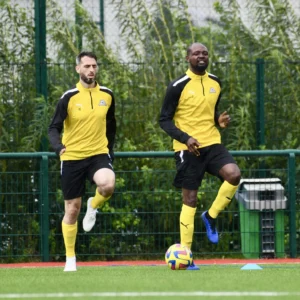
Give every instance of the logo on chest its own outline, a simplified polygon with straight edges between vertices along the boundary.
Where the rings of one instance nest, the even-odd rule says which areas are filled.
[[[98,106],[107,106],[107,104],[105,100],[100,100],[98,104]]]
[[[209,93],[216,93],[216,91],[212,86],[209,91]]]
[[[83,105],[81,104],[76,104],[76,107],[78,111],[81,111],[83,107]]]

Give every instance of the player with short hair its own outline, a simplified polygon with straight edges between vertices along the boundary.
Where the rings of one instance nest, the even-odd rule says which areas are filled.
[[[202,213],[201,217],[205,225],[208,239],[216,245],[219,239],[216,227],[216,218],[230,203],[239,185],[241,173],[233,157],[221,143],[220,133],[216,126],[226,128],[230,122],[230,117],[226,111],[221,114],[217,113],[221,95],[221,84],[219,79],[206,71],[209,63],[209,55],[207,47],[200,43],[194,43],[188,47],[186,59],[189,64],[189,68],[186,73],[170,83],[167,88],[159,119],[160,126],[173,140],[177,173],[174,180],[174,186],[182,189],[183,206],[180,215],[180,234],[181,244],[186,245],[191,249],[193,239],[194,225],[197,203],[197,191],[206,172],[221,179],[222,183],[217,195],[209,210]],[[194,265],[191,269],[200,269]]]
[[[63,94],[58,103],[48,131],[50,143],[61,160],[61,178],[62,190],[65,201],[65,213],[62,222],[62,230],[66,251],[66,263],[64,271],[76,271],[76,264],[75,245],[77,233],[77,221],[81,208],[82,200],[85,190],[86,178],[97,186],[94,197],[88,198],[86,214],[83,221],[83,229],[87,232],[91,230],[95,224],[97,209],[103,205],[112,196],[115,186],[115,175],[112,164],[113,160],[113,149],[116,131],[115,106],[114,95],[110,89],[99,85],[95,78],[98,70],[97,59],[95,53],[83,51],[76,58],[76,71],[79,75],[79,81],[74,88],[68,90]]]

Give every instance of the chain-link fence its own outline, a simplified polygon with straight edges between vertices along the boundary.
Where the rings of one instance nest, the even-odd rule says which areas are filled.
[[[217,194],[220,182],[212,176],[206,176],[199,191],[192,249],[195,258],[234,257],[258,258],[263,257],[298,257],[300,252],[299,239],[299,187],[295,187],[295,181],[299,180],[300,172],[294,167],[299,163],[300,151],[260,151],[233,152],[240,166],[245,159],[248,163],[248,167],[242,167],[243,180],[238,193],[228,208],[218,216],[217,226],[220,234],[219,246],[211,245],[206,236],[206,231],[200,217],[201,213],[209,207]],[[172,153],[117,153],[115,163],[117,183],[115,193],[98,214],[95,226],[91,232],[87,233],[81,227],[88,197],[94,194],[94,187],[87,185],[86,195],[83,197],[82,208],[78,221],[78,233],[76,245],[76,254],[79,260],[163,259],[166,249],[172,244],[180,241],[179,218],[182,204],[181,192],[173,187],[172,183],[175,173],[174,168],[166,168],[167,162],[174,159]],[[29,153],[1,154],[0,165],[6,164],[6,172],[0,172],[0,193],[1,197],[0,216],[0,262],[41,261],[62,261],[66,258],[61,228],[61,223],[64,212],[64,202],[60,186],[58,160],[53,153]],[[266,160],[274,155],[277,161],[271,168],[260,168],[260,159]],[[150,159],[155,163],[154,169],[140,167],[143,162]],[[14,171],[16,165],[25,166],[26,170]],[[265,178],[258,179],[263,172]]]

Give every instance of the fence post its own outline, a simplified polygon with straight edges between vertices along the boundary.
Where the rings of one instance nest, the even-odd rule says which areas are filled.
[[[42,258],[42,262],[49,262],[49,209],[48,186],[48,156],[43,154],[40,163],[40,197],[39,201],[40,223],[41,250]]]
[[[46,48],[46,0],[35,0],[35,59],[36,81],[36,91],[37,97],[43,96],[47,103],[47,71]],[[48,140],[44,135],[41,140],[41,151],[48,151]]]
[[[75,0],[75,15],[76,33],[76,37],[77,41],[76,45],[79,50],[79,52],[82,51],[82,37],[81,26],[82,20],[80,16],[78,11],[79,9],[78,5]],[[81,5],[82,4],[82,0],[79,0],[79,4]]]
[[[35,0],[35,48],[36,80],[36,88],[37,96],[43,95],[47,101],[47,73],[46,50],[46,0]]]
[[[99,21],[100,29],[101,30],[103,37],[104,35],[104,0],[100,0],[100,21],[99,19],[100,23]]]
[[[290,230],[289,235],[290,251],[290,255],[292,258],[296,258],[297,251],[296,238],[296,192],[295,187],[296,169],[295,165],[296,165],[295,153],[291,153],[289,154],[288,163],[288,183],[289,205],[289,226]]]
[[[257,94],[256,103],[256,121],[257,141],[257,145],[258,149],[265,145],[265,127],[264,104],[264,59],[257,59],[256,62],[256,96]],[[259,172],[258,174],[259,178],[265,178],[266,176],[265,167],[265,163],[266,162],[262,161],[259,164]]]
[[[264,75],[264,59],[257,59],[256,62],[256,113],[257,117],[256,118],[257,140],[257,144],[258,148],[263,145],[265,144],[265,126],[264,105],[264,80],[265,82]]]

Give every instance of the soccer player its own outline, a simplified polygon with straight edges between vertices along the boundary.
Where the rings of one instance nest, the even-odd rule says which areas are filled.
[[[226,111],[220,115],[217,108],[220,101],[221,89],[220,79],[206,71],[209,63],[209,55],[207,47],[200,43],[194,43],[188,47],[186,59],[190,68],[181,76],[170,83],[167,88],[159,119],[160,126],[173,140],[177,173],[174,180],[174,186],[182,189],[182,195],[183,203],[180,215],[180,234],[181,244],[186,245],[191,249],[193,239],[194,225],[197,203],[197,191],[206,172],[219,178],[222,182],[216,197],[208,211],[204,211],[201,216],[206,229],[207,236],[210,242],[217,244],[219,239],[216,227],[216,218],[230,203],[238,187],[241,176],[239,168],[231,155],[221,143],[220,133],[217,127],[226,128],[230,122],[230,117]],[[195,266],[190,269],[200,269]]]
[[[79,75],[79,81],[74,88],[67,90],[60,99],[48,130],[49,139],[51,144],[61,161],[61,178],[62,190],[65,201],[65,213],[62,222],[62,230],[66,252],[66,262],[64,271],[76,271],[76,262],[75,247],[77,232],[77,220],[81,209],[82,197],[85,192],[86,179],[97,185],[94,197],[89,198],[87,202],[87,210],[83,222],[83,229],[87,232],[91,230],[95,224],[97,209],[103,205],[112,196],[115,186],[115,175],[112,164],[113,158],[113,149],[116,131],[115,108],[114,96],[111,90],[98,84],[95,79],[98,69],[96,54],[89,52],[81,52],[76,58],[76,71]],[[63,135],[61,140],[62,130]]]

